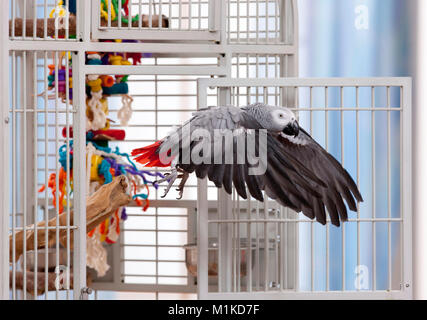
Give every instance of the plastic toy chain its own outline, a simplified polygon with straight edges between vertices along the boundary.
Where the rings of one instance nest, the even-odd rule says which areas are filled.
[[[122,98],[122,108],[119,110],[117,115],[119,119],[122,126],[127,126],[130,119],[131,119],[133,111],[132,112],[132,107],[133,99],[131,96],[127,95],[123,95]]]

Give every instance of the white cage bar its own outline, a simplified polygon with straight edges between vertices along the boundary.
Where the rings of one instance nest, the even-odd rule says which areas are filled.
[[[235,195],[230,207],[218,215],[208,214],[206,183],[199,180],[200,189],[198,202],[199,222],[199,255],[199,266],[204,272],[199,274],[199,297],[203,299],[243,299],[264,298],[268,299],[333,298],[412,298],[411,148],[411,80],[407,78],[373,78],[343,79],[339,78],[309,79],[290,78],[286,79],[199,79],[199,108],[207,107],[207,93],[214,89],[225,93],[227,102],[240,106],[256,102],[287,106],[296,112],[302,126],[310,132],[329,152],[334,144],[340,146],[338,158],[345,167],[346,161],[355,162],[353,175],[366,200],[341,228],[317,226],[315,222],[268,201],[263,204],[241,200]],[[208,255],[208,240],[218,227],[220,234],[228,233],[232,236],[227,243],[218,241],[219,259],[219,274],[230,274],[222,285],[212,287],[206,271],[211,262]],[[365,288],[346,282],[353,270],[346,266],[351,256],[355,258],[351,265],[359,269],[367,259],[361,261],[361,256],[371,255],[369,280],[371,285]],[[361,139],[365,144],[368,138],[371,142],[371,173],[367,172],[361,178],[360,169],[367,158],[361,163]],[[320,252],[321,263],[314,258],[318,249],[315,242],[317,232],[324,234],[324,248]],[[338,285],[331,281],[331,262],[340,265],[341,274]],[[356,139],[355,150],[345,150],[344,135],[349,135],[350,130],[354,131],[349,137]],[[341,138],[332,143],[327,135],[333,124]],[[371,230],[372,246],[362,245],[361,236],[368,236],[367,225]],[[367,188],[366,181],[376,180],[385,192],[385,201],[374,184]],[[289,243],[289,225],[295,226],[296,243]],[[289,105],[285,95],[293,91],[297,98],[294,104]],[[330,238],[336,239],[338,234],[340,239],[339,257]],[[393,194],[399,197],[397,204],[392,205],[391,179],[393,179]],[[380,156],[374,144],[386,146],[384,155]],[[370,138],[360,135],[360,128],[366,129],[370,127]],[[386,134],[381,134],[376,127],[381,119]],[[375,162],[375,154],[385,160],[383,166]],[[323,285],[315,285],[315,275],[323,280]],[[289,275],[289,258],[296,272]],[[246,266],[247,276],[241,277],[242,266]],[[314,267],[321,268],[324,263],[325,271],[319,274]],[[386,253],[384,257],[376,251],[382,247]],[[385,178],[375,171],[385,169]],[[375,202],[386,202],[383,210]],[[241,260],[241,254],[248,256],[247,261]],[[347,231],[356,239],[346,238]],[[313,126],[319,127],[319,122],[322,127],[315,132]],[[325,137],[323,143],[319,140],[321,135]],[[317,94],[323,91],[322,99]],[[303,262],[306,256],[310,262]],[[355,129],[350,129],[352,121]],[[357,273],[353,279],[359,280]],[[294,250],[296,255],[288,254]],[[366,93],[372,94],[368,99]],[[367,121],[366,114],[371,117]],[[231,245],[231,249],[223,249]]]

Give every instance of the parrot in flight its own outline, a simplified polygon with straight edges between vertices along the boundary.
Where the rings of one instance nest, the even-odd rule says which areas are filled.
[[[187,178],[194,172],[199,179],[207,177],[218,188],[223,188],[228,194],[232,194],[233,186],[240,197],[247,199],[249,195],[259,201],[264,202],[263,190],[266,195],[280,204],[319,222],[324,225],[327,223],[326,210],[329,214],[331,223],[336,226],[340,226],[340,221],[348,220],[347,209],[344,200],[351,211],[357,211],[357,202],[364,202],[354,180],[335,158],[319,145],[298,123],[294,113],[288,108],[257,103],[243,107],[225,106],[211,107],[194,112],[192,117],[182,125],[174,128],[168,136],[148,146],[133,150],[131,156],[136,156],[135,161],[147,167],[170,167],[172,171],[157,183],[168,182],[164,197],[178,177],[181,181],[177,189],[181,198]],[[239,152],[241,137],[246,138],[253,137],[255,150],[260,159],[265,156],[265,170],[256,173],[254,161],[244,150]],[[219,140],[217,132],[233,132],[232,138],[216,148],[212,145]],[[185,137],[196,132],[198,129],[210,134],[211,138],[199,137],[200,138]],[[197,155],[206,161],[194,160],[192,155]],[[261,131],[265,133],[263,141]]]

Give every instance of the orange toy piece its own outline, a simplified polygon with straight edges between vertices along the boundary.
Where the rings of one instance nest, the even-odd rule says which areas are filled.
[[[52,65],[48,65],[49,70],[50,70],[49,74],[52,75],[54,70],[55,70],[55,65],[51,64]]]
[[[112,87],[115,83],[115,81],[113,77],[112,76],[104,75],[102,76],[100,76],[100,78],[102,81],[102,86],[105,87]]]

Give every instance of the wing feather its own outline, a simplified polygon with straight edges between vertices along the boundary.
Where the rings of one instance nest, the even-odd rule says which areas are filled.
[[[227,164],[224,166],[223,185],[225,190],[228,194],[232,194],[232,190],[233,172],[233,165],[231,164]]]
[[[309,170],[315,173],[318,177],[328,187],[319,189],[321,193],[320,205],[316,203],[315,215],[317,220],[322,223],[323,219],[323,210],[319,210],[322,206],[326,206],[331,219],[332,224],[339,226],[341,221],[346,221],[348,218],[347,208],[343,200],[347,203],[349,209],[353,211],[357,211],[356,201],[364,201],[358,189],[356,184],[350,175],[341,165],[337,160],[312,139],[308,133],[301,129],[298,137],[300,143],[294,143],[291,138],[278,136],[278,140],[282,146],[281,150],[286,158],[296,158]]]
[[[353,211],[357,211],[357,201],[364,201],[355,182],[350,175],[337,160],[312,139],[302,128],[300,134],[295,141],[290,137],[268,133],[266,146],[259,146],[259,139],[255,139],[256,151],[267,152],[267,168],[265,172],[257,176],[249,174],[249,170],[252,166],[246,156],[245,163],[237,163],[236,148],[236,139],[232,139],[233,149],[233,164],[215,164],[213,160],[215,155],[212,155],[211,164],[180,163],[176,164],[188,172],[195,172],[198,178],[208,177],[218,188],[223,187],[228,194],[232,194],[233,186],[240,197],[246,199],[250,196],[259,201],[264,201],[263,190],[272,199],[296,211],[301,212],[311,219],[315,219],[323,225],[327,222],[327,212],[333,225],[339,226],[340,222],[348,219],[347,207]],[[194,128],[209,129],[213,137],[215,129],[226,129],[235,131],[244,136],[257,132],[257,119],[252,119],[238,108],[232,107],[213,107],[202,111],[196,112],[191,120],[186,123]],[[211,142],[198,141],[189,145],[190,152],[198,143],[209,143],[212,150],[219,151],[213,149],[213,138]],[[227,146],[220,150],[223,157],[229,150]],[[250,128],[243,127],[242,122],[249,124]]]
[[[242,164],[235,164],[233,168],[233,183],[236,190],[240,197],[244,198],[242,199],[247,199],[247,195],[246,191],[244,173],[244,169]]]

